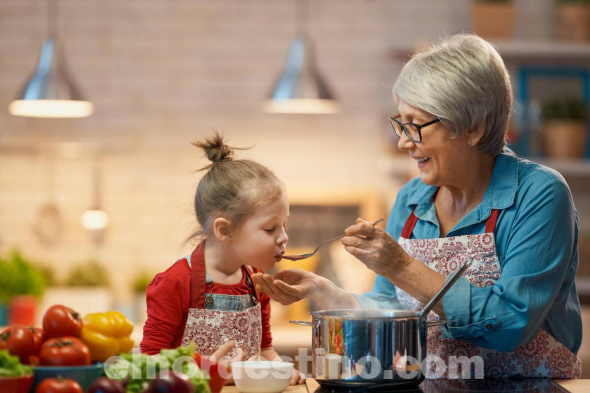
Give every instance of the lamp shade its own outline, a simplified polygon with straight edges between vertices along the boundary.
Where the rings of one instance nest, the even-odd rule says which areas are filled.
[[[326,83],[316,67],[312,42],[303,35],[295,38],[291,43],[286,67],[276,83],[270,98],[266,103],[264,108],[266,112],[275,113],[335,113],[339,111],[339,106]]]
[[[87,117],[91,115],[94,109],[92,103],[85,100],[70,76],[65,65],[63,55],[54,38],[47,38],[43,44],[37,69],[19,94],[17,99],[11,102],[9,106],[9,112],[14,116],[63,118]]]

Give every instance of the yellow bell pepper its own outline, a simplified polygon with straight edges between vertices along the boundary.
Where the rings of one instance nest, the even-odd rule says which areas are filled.
[[[110,357],[122,353],[128,352],[133,348],[134,342],[130,337],[133,330],[133,325],[122,313],[115,311],[110,311],[102,313],[95,313],[87,314],[83,320],[83,327],[81,335],[81,339],[89,348],[92,360],[104,362]]]

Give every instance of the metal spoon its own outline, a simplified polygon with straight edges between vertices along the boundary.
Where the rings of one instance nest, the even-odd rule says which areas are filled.
[[[346,236],[345,234],[336,237],[323,242],[315,248],[312,252],[304,254],[296,255],[283,255],[282,258],[285,259],[289,260],[294,261],[302,260],[310,257],[317,253],[321,246]],[[381,218],[373,223],[370,225],[374,226],[384,220],[385,219]]]

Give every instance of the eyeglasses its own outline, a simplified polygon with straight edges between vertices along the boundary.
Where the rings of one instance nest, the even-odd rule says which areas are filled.
[[[406,135],[412,142],[417,143],[422,141],[421,129],[425,127],[436,123],[441,121],[439,117],[429,122],[420,125],[412,123],[402,123],[395,119],[401,118],[400,114],[393,117],[389,117],[390,122],[397,136],[400,137],[402,136],[402,130]]]

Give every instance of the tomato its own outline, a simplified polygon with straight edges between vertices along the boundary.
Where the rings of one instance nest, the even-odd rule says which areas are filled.
[[[43,343],[39,357],[40,363],[41,365],[52,366],[68,366],[89,365],[91,362],[89,348],[81,341],[75,337],[58,337],[56,338],[51,338]]]
[[[63,379],[60,377],[56,378],[48,378],[43,380],[36,388],[35,393],[83,393],[82,389],[78,382],[70,379]]]
[[[100,377],[95,380],[92,383],[87,389],[87,393],[125,393],[125,388],[121,382],[111,379],[107,377]]]
[[[77,312],[63,305],[53,305],[44,313],[42,324],[46,339],[47,338],[60,337],[64,337],[68,336],[73,337],[78,337],[80,336],[83,324],[82,320]]]
[[[26,364],[30,364],[30,357],[37,355],[33,333],[28,328],[20,326],[12,326],[5,329],[0,335],[0,349],[7,349],[11,354],[19,357],[21,363]]]
[[[208,383],[212,393],[219,393],[224,385],[228,382],[229,378],[231,378],[231,372],[227,367],[223,365],[218,363],[214,363],[208,358],[197,353],[195,353],[194,356],[195,361],[201,370],[206,371],[210,376]]]
[[[40,350],[42,345],[45,340],[45,334],[43,330],[43,329],[31,326],[27,328],[32,332],[35,345],[35,351],[37,356],[40,352]]]

